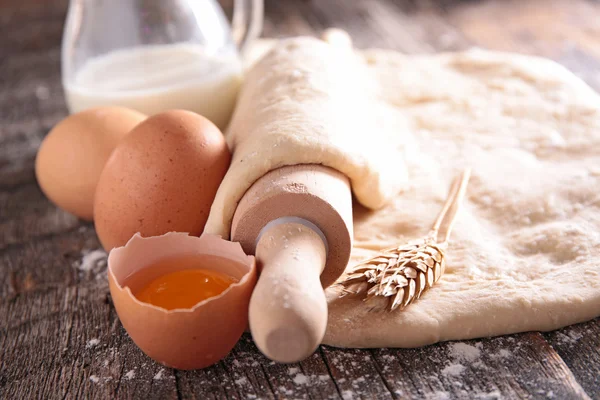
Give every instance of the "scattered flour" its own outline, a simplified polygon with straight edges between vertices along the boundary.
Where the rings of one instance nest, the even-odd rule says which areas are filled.
[[[100,378],[95,375],[91,375],[89,378],[91,382],[97,383],[99,382]]]
[[[294,383],[298,385],[304,385],[308,383],[308,381],[309,381],[307,376],[301,373],[298,373],[293,379]]]
[[[280,392],[285,394],[288,395],[288,396],[293,394],[294,393],[293,390],[289,389],[289,390],[284,386],[280,386],[279,389]]]
[[[240,378],[235,380],[235,384],[240,385],[246,384],[247,383],[247,379],[246,377],[242,377]]]
[[[565,344],[569,345],[577,343],[583,336],[581,333],[575,332],[570,332],[566,333],[560,332],[558,334],[557,332],[557,337],[561,343],[561,344]]]
[[[156,380],[161,380],[163,378],[163,374],[164,370],[162,369],[160,369],[158,373],[154,375],[153,379]]]
[[[346,390],[342,392],[342,398],[345,400],[350,400],[354,398],[354,392],[353,392],[350,390]]]
[[[476,394],[474,398],[478,400],[499,400],[503,399],[503,397],[499,390],[494,390],[494,391],[487,393],[482,393]]]
[[[134,378],[135,376],[135,371],[133,370],[131,370],[125,374],[125,378],[128,380],[130,380]]]
[[[340,372],[344,372],[345,370],[345,368],[343,364],[340,359],[341,358],[335,357],[332,359],[332,363]]]
[[[454,358],[462,361],[473,362],[477,361],[481,357],[481,352],[480,348],[482,347],[481,342],[474,346],[460,342],[455,343],[451,343],[449,347],[450,347],[450,355]]]
[[[83,272],[89,272],[97,274],[103,271],[107,265],[107,254],[104,250],[100,249],[94,250],[82,250],[82,259],[74,263],[74,266],[79,270]]]
[[[48,87],[46,86],[41,85],[36,87],[35,92],[35,96],[40,100],[45,100],[49,99],[50,95],[50,91]]]
[[[465,366],[461,364],[457,363],[458,364],[451,364],[445,367],[441,372],[443,375],[452,376],[457,376],[461,375],[464,371],[465,370]]]
[[[438,391],[431,393],[427,394],[425,398],[428,400],[449,400],[450,398],[450,396],[448,392],[442,391]]]
[[[318,379],[320,382],[328,381],[330,379],[329,375],[320,375],[319,374]]]
[[[474,367],[480,368],[485,366],[481,360],[481,349],[482,345],[479,343],[474,346],[461,342],[449,343],[449,355],[456,362],[452,363],[448,363],[441,371],[442,374],[449,377],[458,377],[465,371],[466,367],[461,362],[465,362],[470,364]]]
[[[100,343],[99,339],[95,338],[89,340],[86,345],[86,348],[91,348],[95,347]]]
[[[299,371],[299,369],[294,367],[288,369],[288,374],[291,375],[297,374]]]
[[[504,359],[508,358],[512,356],[512,354],[509,350],[505,349],[501,349],[497,352],[499,353],[491,354],[490,353],[490,358],[493,359]]]
[[[365,378],[364,377],[360,377],[356,379],[355,379],[352,384],[354,387],[354,385],[358,385],[364,382],[365,382]]]

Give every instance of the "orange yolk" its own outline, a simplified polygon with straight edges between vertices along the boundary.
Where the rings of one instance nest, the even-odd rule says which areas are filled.
[[[181,308],[190,308],[201,301],[218,295],[228,288],[232,283],[237,282],[237,280],[223,273],[209,270],[199,269],[187,269],[166,274],[158,277],[142,288],[134,295],[140,301],[164,308],[170,310]]]

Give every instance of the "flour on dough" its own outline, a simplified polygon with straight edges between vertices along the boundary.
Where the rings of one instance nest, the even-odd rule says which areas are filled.
[[[391,198],[389,205],[374,212],[358,204],[354,205],[355,240],[352,263],[375,254],[378,249],[390,247],[425,235],[443,203],[451,180],[466,166],[472,167],[472,179],[450,241],[446,272],[436,286],[403,312],[372,314],[360,299],[348,297],[339,299],[334,288],[328,289],[329,324],[324,343],[344,347],[415,347],[442,341],[499,335],[532,330],[551,330],[600,316],[600,97],[570,72],[553,62],[538,58],[480,50],[440,55],[406,56],[389,50],[357,51],[359,65],[352,66],[355,79],[369,94],[368,118],[377,120],[377,129],[368,133],[382,155],[393,150],[409,173],[408,185],[393,180],[392,162],[387,169],[354,155],[354,186],[361,178],[370,179],[374,188],[371,200],[363,191],[361,199],[374,209]],[[224,187],[212,210],[207,229],[227,234],[227,212],[214,212],[224,206],[233,208],[245,190]],[[261,176],[271,150],[247,144],[242,148],[234,144],[234,162],[249,156]],[[297,69],[307,79],[325,76],[302,69],[316,64],[279,55],[289,72]],[[293,144],[277,157],[303,161]],[[252,173],[238,168],[233,174],[242,179],[242,187],[251,185]],[[318,50],[306,48],[305,59],[328,57]],[[329,65],[340,72],[339,85],[346,66],[328,58]],[[258,79],[267,72],[263,65],[262,72],[254,67],[248,77]],[[274,112],[272,120],[286,121],[290,114]],[[280,68],[278,79],[295,79]],[[302,124],[302,118],[287,126],[291,131]],[[332,90],[327,82],[319,82],[324,91]],[[337,96],[352,94],[337,87]],[[374,157],[370,147],[362,154]],[[344,111],[330,105],[339,116]],[[338,159],[328,161],[339,168]]]
[[[464,167],[472,166],[473,176],[450,242],[446,272],[439,282],[418,301],[401,312],[372,314],[360,299],[339,297],[333,288],[328,289],[329,321],[325,344],[347,347],[416,347],[440,341],[465,339],[539,330],[547,331],[600,316],[600,97],[566,69],[551,61],[533,57],[477,50],[462,53],[419,56],[406,56],[390,51],[368,50],[361,53],[372,74],[380,84],[380,95],[390,107],[382,111],[387,119],[408,118],[414,146],[407,161],[411,187],[386,208],[373,213],[361,207],[355,207],[355,241],[352,262],[371,256],[380,248],[390,247],[425,234],[441,206],[452,178]]]
[[[393,132],[397,138],[408,137],[407,123],[401,117],[390,120],[383,119],[381,114],[383,103],[379,97],[378,86],[369,72],[369,68],[353,50],[350,43],[345,43],[334,36],[335,44],[313,38],[303,37],[282,40],[250,69],[246,75],[226,137],[233,154],[231,165],[216,195],[205,230],[228,238],[231,223],[237,204],[254,182],[271,170],[287,165],[308,164],[321,164],[338,170],[350,178],[353,192],[360,203],[372,209],[381,207],[403,187],[407,178],[403,155],[399,146],[390,147],[379,145],[388,141],[387,135]]]

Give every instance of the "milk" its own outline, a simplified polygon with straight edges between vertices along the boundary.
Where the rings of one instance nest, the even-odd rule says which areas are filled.
[[[71,82],[65,82],[65,88],[67,104],[72,113],[98,106],[111,105],[128,107],[149,115],[170,109],[184,109],[196,112],[208,118],[222,129],[227,125],[234,107],[238,90],[241,82],[242,70],[241,63],[236,53],[216,56],[208,54],[202,46],[189,44],[141,46],[136,48],[114,51],[87,61],[77,72]]]

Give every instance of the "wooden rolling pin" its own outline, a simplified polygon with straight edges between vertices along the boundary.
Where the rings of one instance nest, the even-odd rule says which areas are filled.
[[[240,242],[246,253],[255,254],[261,273],[249,305],[249,322],[253,338],[259,349],[272,360],[285,363],[297,362],[311,355],[321,342],[325,333],[327,321],[327,307],[324,288],[334,283],[343,272],[349,260],[353,236],[351,191],[348,177],[328,167],[310,164],[283,167],[272,171],[262,177],[247,191],[237,207],[232,223],[231,239]]]

